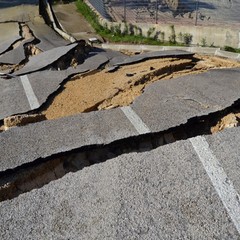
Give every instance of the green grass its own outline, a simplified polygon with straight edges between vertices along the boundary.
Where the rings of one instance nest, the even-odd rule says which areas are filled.
[[[223,49],[223,50],[236,53],[240,53],[240,49],[238,48],[234,48],[229,46],[225,46]]]
[[[114,32],[110,30],[106,27],[103,27],[99,22],[98,17],[95,12],[94,12],[81,0],[77,0],[76,3],[78,10],[85,18],[91,25],[95,30],[97,34],[98,34],[104,39],[110,42],[115,42],[128,43],[139,44],[160,45],[176,45],[176,44],[166,43],[167,42],[162,42],[151,37],[145,37],[141,35],[125,34],[121,34]],[[181,44],[177,44],[179,46]]]

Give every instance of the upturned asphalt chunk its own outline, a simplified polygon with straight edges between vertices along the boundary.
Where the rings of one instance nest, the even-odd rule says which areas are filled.
[[[146,153],[134,153],[121,156],[106,162],[89,167],[75,173],[71,173],[43,187],[21,195],[17,198],[0,203],[0,234],[7,239],[24,239],[30,236],[34,239],[124,239],[132,238],[139,239],[239,239],[240,235],[217,194],[215,189],[210,180],[190,141],[182,141],[177,143],[171,144]]]
[[[31,23],[33,22],[28,23],[29,28],[33,31],[34,36],[41,42],[36,45],[36,46],[43,51],[47,51],[57,47],[64,46],[68,44],[69,44],[69,42],[65,40],[52,29],[43,22],[39,21],[35,21],[35,22]]]
[[[21,62],[26,58],[25,54],[24,45],[33,41],[34,39],[32,38],[27,40],[26,40],[21,43],[18,47],[10,51],[9,51],[1,56],[0,57],[0,63],[15,64],[17,64]]]
[[[19,34],[19,27],[18,23],[10,22],[3,22],[5,23],[0,23],[0,33],[1,39],[0,52],[1,54],[2,48],[3,48],[7,49],[10,45],[7,46],[6,44],[8,41],[8,45],[10,42],[11,44],[18,39],[21,38]]]
[[[28,73],[37,71],[42,69],[48,66],[52,63],[59,59],[61,57],[68,53],[71,50],[77,46],[77,44],[71,44],[71,45],[60,47],[55,48],[48,51],[43,52],[37,55],[30,58],[28,63],[21,69],[20,70],[15,72],[16,75],[23,75]]]
[[[205,73],[195,74],[173,79],[154,83],[145,89],[143,94],[135,100],[131,107],[134,111],[150,129],[153,132],[163,131],[168,129],[186,123],[190,119],[194,117],[206,115],[210,113],[225,109],[227,107],[231,106],[235,101],[239,99],[240,83],[240,69],[220,69],[218,70],[211,70]]]
[[[21,83],[20,78],[17,78],[11,79],[11,81],[3,79],[0,78],[0,90],[1,88],[0,95],[0,119],[2,119],[13,114],[29,111],[30,107]]]

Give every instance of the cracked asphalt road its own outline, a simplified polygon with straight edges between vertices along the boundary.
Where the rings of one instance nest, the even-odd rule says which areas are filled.
[[[22,7],[12,7],[10,16],[0,15],[0,21],[11,19],[14,23],[9,25],[9,30],[0,42],[0,59],[9,56],[20,56],[13,64],[0,63],[1,70],[12,75],[0,76],[0,119],[3,125],[8,117],[16,122],[16,127],[1,129],[0,138],[0,239],[131,239],[240,239],[239,170],[239,132],[238,123],[226,125],[227,129],[212,135],[209,123],[239,109],[240,71],[238,63],[228,62],[232,68],[208,67],[202,72],[197,68],[205,61],[193,57],[191,53],[180,51],[151,52],[144,54],[130,57],[118,52],[89,47],[80,42],[71,44],[59,38],[55,46],[53,30],[44,25],[41,18],[36,13],[35,0],[33,5],[26,7],[32,11],[27,14],[22,12]],[[126,71],[124,77],[130,80],[144,66],[139,63],[154,58],[163,63],[171,56],[183,61],[182,69],[176,69],[185,73],[173,79],[176,68],[148,66],[148,75],[141,76],[129,88],[137,87],[141,82],[148,81],[152,72],[156,71],[169,77],[168,80],[154,81],[145,86],[139,96],[129,105],[107,110],[90,109],[88,113],[76,113],[56,119],[30,122],[23,126],[17,122],[20,118],[14,115],[26,116],[44,111],[44,105],[51,105],[53,98],[67,88],[66,83],[89,80],[88,85],[92,85],[95,77],[103,84],[105,75],[121,79],[122,71]],[[27,23],[34,39],[29,46],[18,22]],[[119,67],[112,75],[107,69],[117,63]],[[34,19],[41,23],[38,30],[33,27]],[[198,74],[184,74],[195,68]],[[0,23],[0,31],[4,32],[3,24],[9,23]],[[83,88],[83,84],[78,84],[76,90]],[[43,32],[49,36],[43,39]],[[93,90],[87,95],[95,95]],[[137,72],[132,75],[131,69]]]

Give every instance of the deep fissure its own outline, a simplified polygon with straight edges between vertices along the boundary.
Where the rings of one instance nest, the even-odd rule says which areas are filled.
[[[81,171],[84,167],[90,167],[95,164],[101,163],[126,153],[135,152],[141,152],[150,151],[158,147],[178,141],[201,135],[207,135],[211,134],[211,126],[214,125],[229,113],[240,112],[240,100],[237,100],[233,105],[223,110],[200,117],[195,117],[180,125],[161,132],[153,133],[130,137],[125,139],[120,139],[105,145],[97,145],[85,146],[60,154],[55,154],[44,159],[43,158],[37,159],[35,161],[25,164],[14,169],[10,169],[0,173],[0,191],[1,201],[12,199],[22,194],[37,188],[40,188],[54,180],[58,179],[71,172]]]

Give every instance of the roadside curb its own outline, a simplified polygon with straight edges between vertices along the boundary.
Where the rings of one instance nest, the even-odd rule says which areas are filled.
[[[123,50],[140,51],[154,51],[173,50],[179,50],[188,51],[194,53],[198,53],[202,54],[218,56],[219,57],[223,57],[234,60],[239,61],[240,61],[240,54],[231,52],[224,51],[219,48],[205,47],[191,47],[171,46],[165,46],[145,45],[141,45],[121,44],[111,44],[107,43],[100,46],[104,49],[118,50],[117,51]]]
[[[59,23],[56,17],[48,0],[40,0],[39,3],[39,10],[41,14],[47,23],[52,26],[53,29],[60,35],[65,39],[71,42],[71,43],[76,42],[76,39],[58,27],[59,26],[61,26],[61,23]]]

